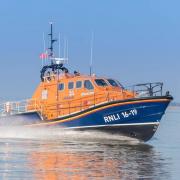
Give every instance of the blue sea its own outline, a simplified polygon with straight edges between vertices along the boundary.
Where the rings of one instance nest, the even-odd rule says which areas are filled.
[[[18,127],[0,128],[0,179],[17,179],[48,180],[71,179],[108,179],[112,180],[117,179],[148,179],[156,180],[160,179],[165,180],[180,180],[180,109],[168,109],[162,120],[161,124],[155,135],[150,141],[143,143],[136,140],[121,136],[97,132],[89,132],[63,131],[59,128],[47,129],[38,129]]]

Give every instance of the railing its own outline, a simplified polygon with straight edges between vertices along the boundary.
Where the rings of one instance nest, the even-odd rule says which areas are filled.
[[[27,112],[33,111],[37,109],[41,110],[40,103],[39,105],[38,101],[32,99],[28,99],[26,100],[11,102],[10,101],[5,103],[0,104],[0,116],[5,116],[10,115],[19,114]]]
[[[129,88],[130,90],[134,92],[136,97],[147,97],[158,96],[162,96],[163,92],[163,83],[159,82],[154,82],[156,83],[151,83],[137,84],[130,87],[132,88]]]
[[[78,99],[66,101],[66,102],[57,103],[53,103],[46,105],[43,109],[45,113],[46,111],[46,115],[45,115],[47,119],[53,119],[53,118],[66,116],[72,114],[83,111],[85,110],[107,102],[110,102],[118,100],[123,99],[123,93],[121,92],[116,93],[118,94],[111,94],[107,92],[108,93],[98,94],[94,94],[88,97],[88,96],[83,97]],[[132,94],[133,96],[133,93]],[[132,99],[132,96],[131,97]]]

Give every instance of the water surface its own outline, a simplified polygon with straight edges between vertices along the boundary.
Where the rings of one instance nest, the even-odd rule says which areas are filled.
[[[45,179],[49,180],[64,179],[164,179],[179,179],[180,175],[180,168],[179,164],[180,160],[180,137],[179,133],[180,125],[180,111],[169,110],[163,118],[162,122],[155,136],[147,143],[142,143],[137,140],[115,135],[110,135],[105,133],[93,132],[62,131],[59,129],[34,129],[18,127],[0,128],[0,175],[1,179]]]

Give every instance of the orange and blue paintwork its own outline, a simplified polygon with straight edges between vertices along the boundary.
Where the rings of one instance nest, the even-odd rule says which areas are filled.
[[[20,117],[23,117],[23,124],[30,127],[51,126],[59,126],[66,129],[69,128],[79,130],[96,130],[105,131],[111,133],[118,133],[137,138],[145,141],[150,139],[155,132],[166,109],[169,103],[172,99],[171,95],[161,96],[138,97],[138,94],[132,91],[126,90],[115,80],[102,77],[78,75],[73,75],[68,73],[61,73],[63,74],[46,77],[40,84],[31,99],[36,99],[36,107],[29,103],[28,107],[30,111],[14,116],[14,121]],[[87,86],[86,82],[91,84]],[[102,81],[104,84],[98,83]],[[77,84],[80,84],[77,88]]]
[[[25,112],[17,113],[13,113],[12,103],[6,103],[6,111],[1,118],[6,120],[4,121],[0,120],[0,125],[5,123],[8,125],[10,121],[16,124],[21,124],[32,127],[47,126],[59,126],[66,129],[87,130],[99,130],[111,133],[116,133],[125,135],[146,141],[150,139],[153,136],[168,105],[173,98],[167,92],[165,96],[162,93],[162,83],[150,83],[138,85],[138,87],[143,86],[147,89],[145,90],[138,91],[134,89],[130,90],[125,89],[118,81],[111,78],[99,77],[94,74],[92,75],[83,75],[78,72],[69,73],[68,69],[64,67],[61,59],[56,62],[57,58],[53,58],[53,40],[51,36],[51,44],[50,51],[51,64],[43,67],[41,71],[41,81],[30,100],[28,101]],[[159,86],[160,90],[153,90]],[[16,108],[19,103],[14,103]],[[50,35],[52,36],[52,25]]]

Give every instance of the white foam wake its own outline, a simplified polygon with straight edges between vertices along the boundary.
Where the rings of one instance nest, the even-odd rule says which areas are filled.
[[[42,128],[36,127],[29,127],[11,126],[7,127],[0,127],[0,138],[11,138],[18,139],[16,138],[27,139],[47,140],[55,139],[53,140],[65,140],[78,141],[76,140],[85,141],[100,141],[98,140],[105,142],[110,140],[113,141],[119,141],[132,143],[136,144],[140,142],[138,140],[123,136],[119,135],[112,134],[96,131],[79,131],[69,130],[67,129],[65,130],[59,127],[53,127],[51,128],[47,127]]]

